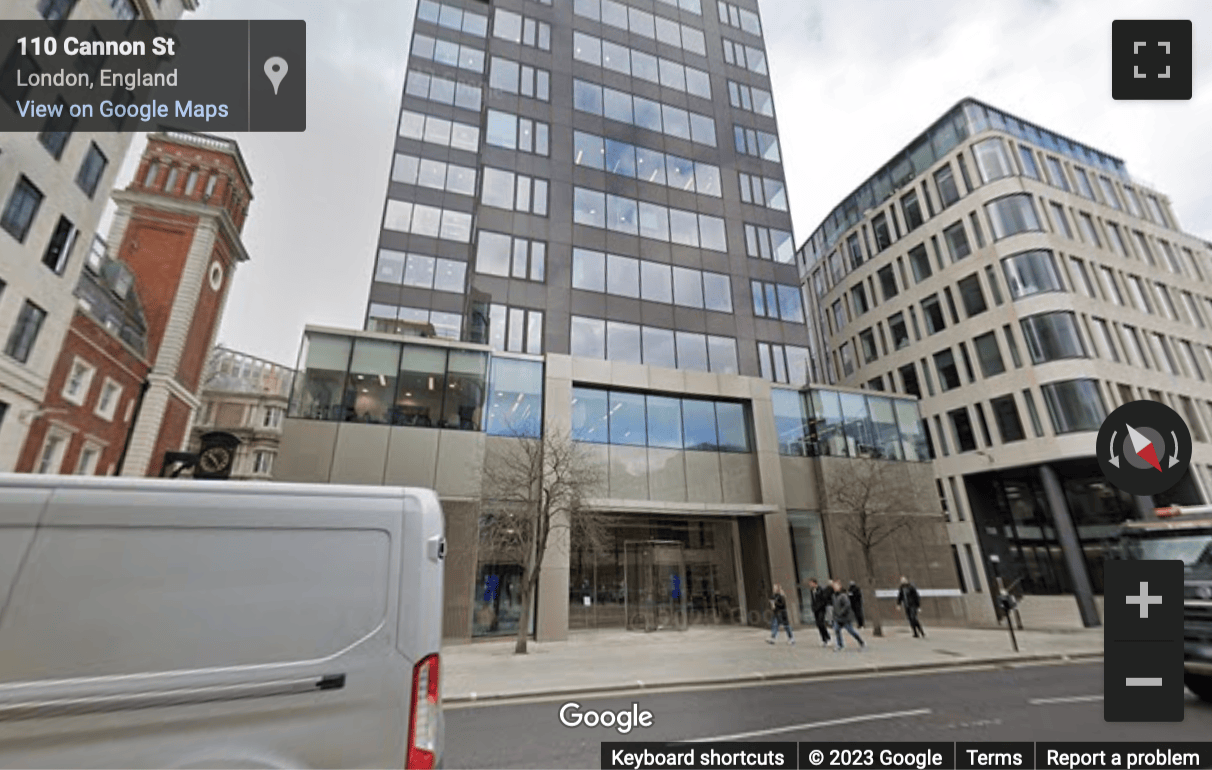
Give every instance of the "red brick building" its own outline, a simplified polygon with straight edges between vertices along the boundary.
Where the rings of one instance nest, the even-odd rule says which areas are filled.
[[[96,238],[89,253],[76,292],[78,304],[48,382],[48,391],[29,431],[15,470],[22,472],[61,473],[112,475],[119,467],[140,394],[149,370],[145,345],[146,326],[134,286],[134,276],[128,267],[108,256],[102,239]]]
[[[138,476],[159,474],[165,453],[187,448],[203,367],[213,343],[236,264],[249,259],[240,237],[251,199],[251,178],[235,141],[200,134],[170,132],[151,134],[135,178],[125,190],[113,193],[119,208],[109,235],[108,253],[89,258],[98,267],[86,270],[77,292],[82,304],[56,363],[47,396],[28,437],[17,469],[30,472],[95,473]],[[110,407],[97,412],[95,401],[116,395],[106,382],[115,382],[120,408],[106,425],[95,423]],[[95,468],[88,448],[101,446]],[[107,307],[99,320],[94,313],[101,304]]]

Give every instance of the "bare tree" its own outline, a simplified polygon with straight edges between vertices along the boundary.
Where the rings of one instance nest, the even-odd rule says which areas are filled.
[[[609,517],[588,507],[587,500],[602,483],[603,475],[582,444],[574,441],[568,433],[550,432],[543,438],[528,437],[515,433],[504,452],[494,452],[486,459],[483,480],[483,511],[480,530],[481,551],[500,561],[524,565],[521,592],[521,612],[515,649],[516,654],[526,654],[532,601],[538,584],[544,557],[552,544],[575,542],[596,549],[606,542]]]
[[[846,470],[830,475],[825,485],[829,512],[842,516],[840,529],[856,543],[863,558],[865,593],[871,600],[864,604],[864,614],[871,618],[874,636],[884,636],[876,592],[874,553],[879,546],[898,533],[910,527],[914,518],[908,511],[918,496],[903,463],[872,459],[846,460]]]

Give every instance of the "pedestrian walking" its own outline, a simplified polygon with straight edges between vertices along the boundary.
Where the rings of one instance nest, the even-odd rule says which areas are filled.
[[[779,626],[781,625],[786,629],[789,645],[794,645],[795,643],[789,620],[786,596],[780,584],[774,584],[774,594],[770,598],[771,608],[773,612],[771,637],[766,641],[770,644],[774,644],[777,638]]]
[[[848,594],[853,612],[855,617],[855,624],[857,628],[864,629],[863,595],[860,588],[855,581],[849,581]]]
[[[819,584],[815,578],[811,578],[808,583],[810,590],[811,609],[824,647],[828,647],[831,639],[826,622],[827,610],[829,602],[825,589]]]
[[[915,638],[925,638],[925,632],[918,618],[920,606],[920,596],[917,588],[903,575],[900,581],[897,598],[897,606],[903,608]]]
[[[848,593],[842,589],[840,581],[834,580],[832,585],[833,589],[833,632],[836,642],[835,650],[839,652],[844,648],[843,630],[849,633],[860,645],[860,651],[865,650],[866,645],[863,639],[853,627],[854,616]]]

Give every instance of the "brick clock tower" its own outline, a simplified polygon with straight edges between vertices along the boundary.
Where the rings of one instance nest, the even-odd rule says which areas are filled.
[[[118,208],[109,236],[108,248],[134,272],[147,327],[147,358],[150,368],[120,471],[123,476],[158,476],[166,453],[187,448],[207,354],[212,347],[236,266],[249,258],[240,238],[250,203],[252,180],[235,141],[197,133],[169,132],[151,134],[134,180],[126,189],[112,194]]]

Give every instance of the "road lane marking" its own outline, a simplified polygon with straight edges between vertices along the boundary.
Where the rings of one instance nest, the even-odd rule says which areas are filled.
[[[1093,702],[1105,700],[1103,695],[1089,695],[1087,696],[1075,696],[1051,698],[1045,698],[1031,699],[1027,702],[1032,705],[1045,705],[1065,703],[1072,703]]]
[[[722,736],[691,739],[685,742],[733,741],[762,736],[864,722],[927,715],[933,713],[930,708],[866,715],[816,722],[812,722]]]
[[[1137,686],[1143,687],[1150,686],[1160,687],[1163,686],[1163,681],[1161,677],[1152,678],[1146,677],[1133,678],[1129,676],[1126,680],[1126,686],[1132,687]]]

